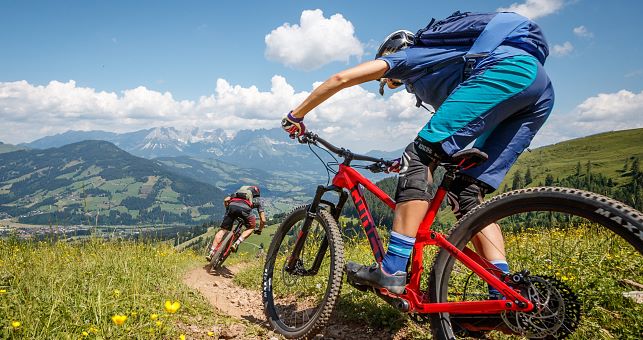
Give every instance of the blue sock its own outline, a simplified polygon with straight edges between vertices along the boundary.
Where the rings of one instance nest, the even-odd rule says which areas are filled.
[[[505,273],[509,273],[509,267],[507,262],[503,260],[493,260],[495,261],[490,261],[492,264]],[[500,292],[496,289],[489,285],[488,286],[488,291],[490,296],[501,296]]]
[[[393,231],[392,230],[387,252],[382,262],[382,267],[385,273],[394,274],[397,272],[406,272],[407,263],[416,239],[411,237],[406,236]]]

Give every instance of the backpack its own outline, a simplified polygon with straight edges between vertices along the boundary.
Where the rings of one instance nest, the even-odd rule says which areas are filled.
[[[252,202],[254,197],[251,188],[251,186],[241,186],[233,195],[234,198],[238,198],[246,201],[252,208]]]
[[[503,43],[520,48],[531,54],[544,64],[549,52],[548,44],[539,26],[531,20],[514,12],[482,13],[461,12],[457,11],[450,16],[437,22],[433,18],[427,26],[416,33],[414,45],[419,46],[472,46],[467,55],[488,54]]]
[[[414,46],[425,46],[429,47],[444,46],[471,46],[467,53],[463,55],[444,60],[428,68],[410,81],[413,82],[426,74],[434,73],[440,69],[455,64],[464,63],[463,80],[467,79],[473,71],[477,58],[486,56],[503,43],[524,50],[539,60],[543,66],[549,53],[548,44],[539,26],[528,18],[512,12],[486,13],[457,12],[444,19],[437,21],[433,18],[426,27],[419,30],[415,35]],[[416,94],[417,107],[424,106],[420,98]]]

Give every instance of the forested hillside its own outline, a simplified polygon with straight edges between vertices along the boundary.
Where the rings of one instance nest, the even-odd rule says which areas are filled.
[[[110,143],[101,141],[87,141],[44,150],[29,150],[0,154],[0,213],[5,217],[16,217],[20,222],[40,224],[73,224],[84,222],[103,224],[178,223],[198,223],[213,218],[221,218],[223,211],[223,192],[215,187],[168,171],[157,162],[133,156]]]

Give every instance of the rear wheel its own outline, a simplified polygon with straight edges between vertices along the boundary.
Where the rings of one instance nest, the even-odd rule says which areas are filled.
[[[307,216],[308,206],[302,206],[293,210],[281,225],[275,234],[267,254],[263,275],[263,300],[265,313],[272,327],[280,334],[288,338],[300,338],[313,335],[326,324],[335,307],[341,288],[344,264],[342,239],[336,222],[329,212],[321,208],[315,216],[305,241],[304,246],[294,268],[290,270],[286,270],[286,264]],[[321,249],[323,256],[317,272],[313,271],[313,265]]]
[[[530,188],[503,194],[492,199],[466,215],[452,231],[447,240],[460,249],[466,246],[474,250],[475,235],[489,224],[496,223],[501,227],[505,241],[507,259],[512,273],[528,270],[530,279],[528,283],[514,285],[537,306],[532,312],[506,312],[499,315],[451,315],[444,313],[431,315],[431,324],[435,339],[444,339],[479,335],[481,330],[488,332],[500,331],[532,338],[564,338],[570,336],[577,338],[627,338],[638,339],[643,333],[643,269],[643,214],[621,203],[603,196],[579,190],[560,188]],[[437,256],[430,276],[428,293],[432,302],[487,300],[489,295],[487,284],[442,248]]]

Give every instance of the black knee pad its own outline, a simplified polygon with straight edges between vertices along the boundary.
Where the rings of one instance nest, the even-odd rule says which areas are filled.
[[[432,173],[440,160],[431,156],[418,147],[418,142],[412,142],[405,149],[401,161],[398,182],[395,197],[396,202],[400,203],[405,201],[418,200],[430,201],[435,195],[432,178]]]
[[[488,185],[476,179],[463,175],[458,175],[452,183],[447,196],[448,202],[451,206],[453,212],[458,220],[459,219],[474,208],[483,202],[484,197],[486,193],[491,191]]]

